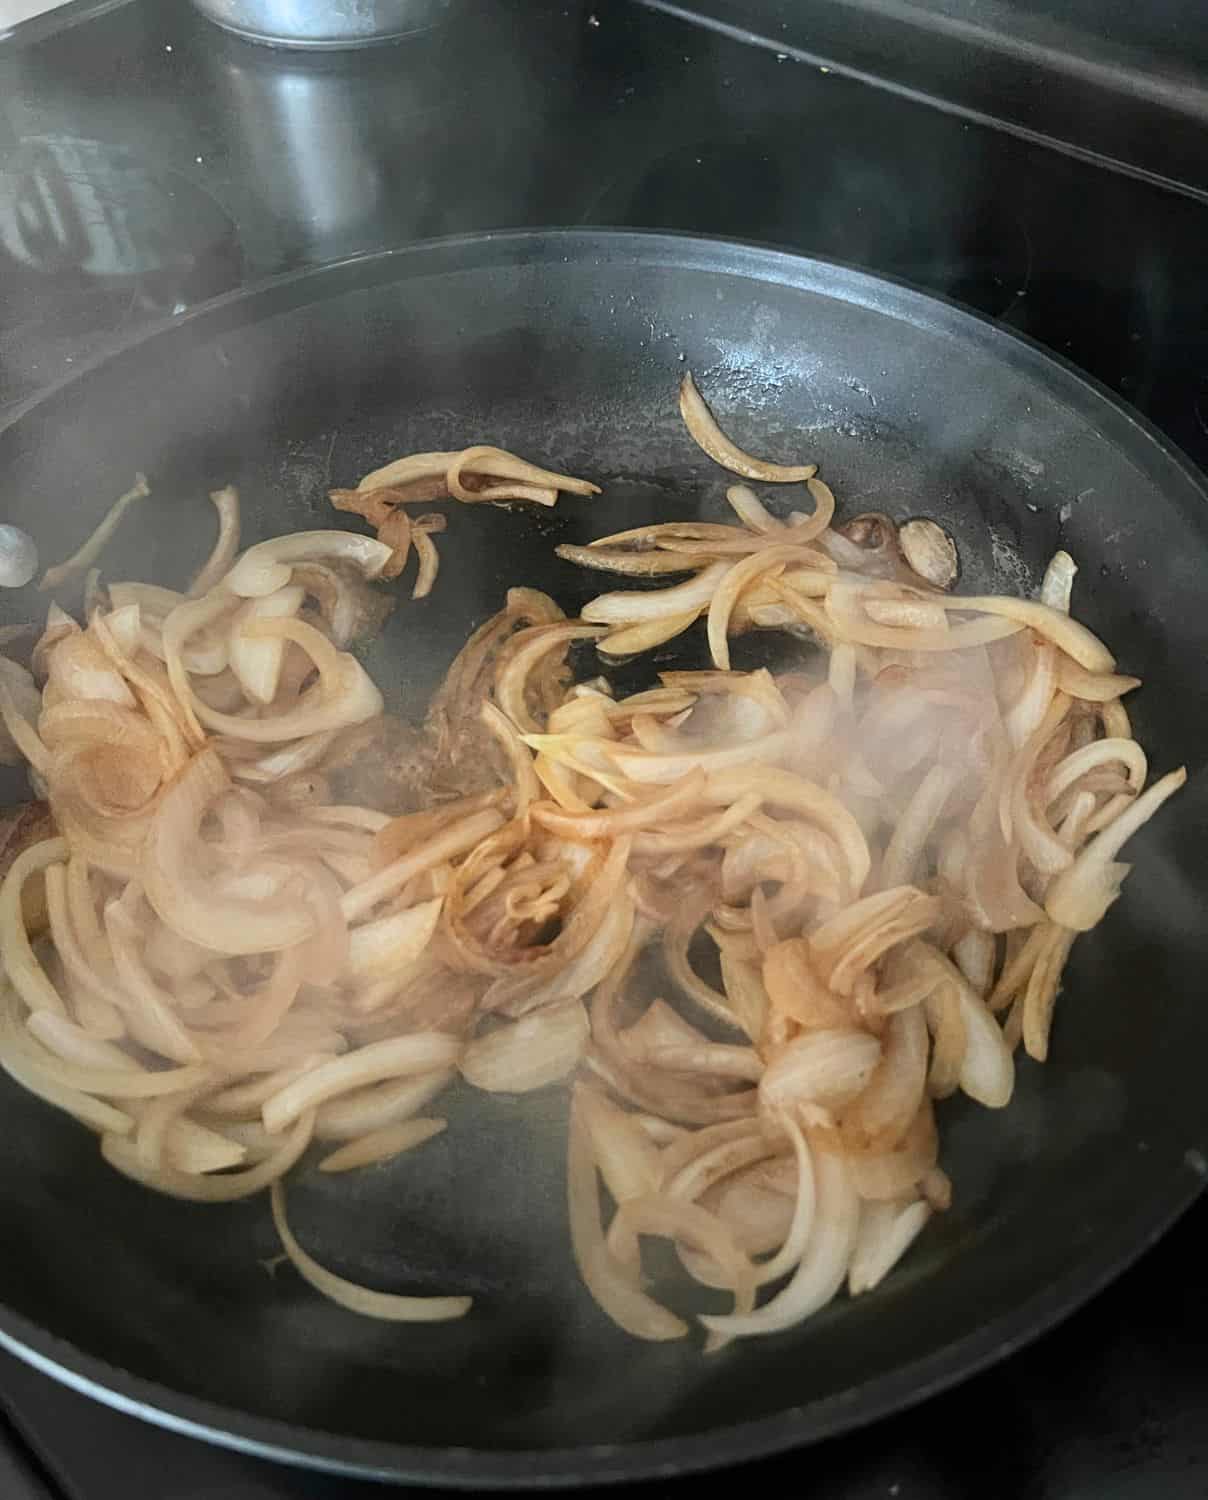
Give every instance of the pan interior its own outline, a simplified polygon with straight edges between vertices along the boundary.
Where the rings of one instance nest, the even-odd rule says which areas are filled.
[[[1208,711],[1195,679],[1208,647],[1200,581],[1208,552],[1201,492],[1145,431],[1074,375],[962,313],[850,272],[761,252],[636,236],[481,241],[314,275],[194,318],[49,396],[0,434],[0,509],[34,533],[47,560],[69,553],[139,468],[156,491],[105,557],[107,575],[179,583],[207,550],[214,526],[206,490],[229,480],[243,493],[249,538],[336,523],[324,493],[403,451],[493,442],[604,485],[598,500],[562,499],[555,514],[451,506],[435,594],[417,605],[404,598],[366,659],[393,706],[418,713],[464,637],[519,583],[547,589],[570,611],[608,584],[555,559],[552,547],[654,519],[723,516],[725,477],[694,450],[676,415],[675,384],[687,367],[744,445],[785,459],[816,458],[845,510],[935,516],[957,537],[967,589],[1029,590],[1057,545],[1080,562],[1075,608],[1145,683],[1134,717],[1157,770],[1202,764]],[[956,1202],[877,1295],[834,1305],[802,1330],[702,1359],[698,1344],[638,1345],[610,1326],[578,1285],[566,1235],[563,1186],[565,1101],[557,1089],[516,1101],[454,1092],[448,1133],[393,1165],[332,1179],[302,1168],[289,1197],[298,1238],[331,1268],[390,1290],[472,1291],[477,1306],[463,1323],[427,1328],[377,1325],[330,1306],[271,1260],[277,1250],[265,1204],[197,1208],[153,1197],[104,1168],[85,1132],[4,1081],[0,1168],[10,1208],[0,1225],[0,1304],[90,1356],[177,1393],[290,1425],[302,1453],[310,1430],[376,1441],[406,1469],[406,1447],[539,1450],[690,1436],[804,1407],[802,1432],[849,1423],[854,1404],[932,1356],[954,1371],[1028,1331],[1019,1314],[1053,1286],[1104,1275],[1104,1246],[1123,1256],[1143,1244],[1186,1190],[1185,1152],[1203,1141],[1199,1069],[1207,1031],[1198,997],[1208,948],[1197,906],[1204,779],[1160,826],[1137,839],[1126,897],[1074,953],[1047,1068],[1023,1064],[1015,1102],[1001,1115],[953,1104],[941,1107],[942,1161],[955,1178]],[[786,660],[785,642],[763,635],[744,644],[745,661]]]

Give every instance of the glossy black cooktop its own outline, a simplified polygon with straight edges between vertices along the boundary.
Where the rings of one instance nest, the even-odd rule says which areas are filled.
[[[28,397],[147,323],[270,273],[425,237],[503,226],[596,224],[683,229],[769,242],[885,272],[966,303],[1039,340],[1123,395],[1208,468],[1208,209],[1197,195],[1096,165],[1071,138],[1058,147],[844,75],[843,58],[822,65],[713,33],[631,1],[462,0],[444,27],[388,49],[307,57],[229,39],[179,0],[131,0],[92,16],[79,0],[27,45],[0,43],[0,408]],[[1201,1266],[1208,1207],[1202,1203],[1116,1285],[1054,1332],[959,1389],[862,1433],[727,1475],[778,1496],[805,1493],[823,1500],[1124,1500],[1208,1495],[1208,1307]],[[167,1434],[101,1407],[0,1355],[0,1496],[23,1500],[257,1500],[371,1495],[370,1487],[275,1466]],[[638,1487],[648,1494],[686,1494],[692,1481]]]

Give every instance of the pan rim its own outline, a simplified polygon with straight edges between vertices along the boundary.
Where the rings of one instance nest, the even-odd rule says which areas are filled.
[[[225,1407],[108,1365],[0,1303],[0,1346],[78,1392],[167,1429],[259,1457],[349,1476],[469,1488],[546,1488],[569,1483],[607,1483],[669,1477],[770,1455],[850,1431],[917,1404],[990,1366],[1064,1320],[1138,1259],[1200,1195],[1205,1181],[1189,1166],[1178,1166],[1153,1186],[1143,1204],[1063,1276],[989,1323],[852,1390],[751,1421],[688,1435],[615,1444],[533,1449],[428,1448],[322,1431]],[[556,244],[566,259],[605,258],[661,268],[708,270],[836,297],[921,326],[935,326],[939,314],[971,340],[993,344],[993,358],[1015,356],[1059,402],[1080,391],[1104,420],[1103,440],[1120,445],[1119,433],[1134,433],[1142,452],[1128,451],[1130,461],[1161,472],[1162,487],[1208,538],[1208,495],[1202,475],[1170,439],[1090,375],[1035,341],[973,310],[894,278],[774,246],[716,236],[578,227],[476,232],[363,254],[252,283],[162,322],[77,366],[70,374],[0,416],[0,437],[96,373],[199,325],[214,333],[345,292],[479,266],[526,262]]]

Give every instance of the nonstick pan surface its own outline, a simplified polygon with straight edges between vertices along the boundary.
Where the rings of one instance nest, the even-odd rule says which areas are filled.
[[[563,499],[554,514],[450,506],[440,579],[428,601],[402,601],[368,659],[392,706],[418,713],[463,638],[521,582],[550,591],[571,610],[608,584],[555,559],[553,547],[652,519],[722,516],[725,478],[692,446],[676,415],[676,381],[690,367],[726,425],[750,449],[817,459],[845,510],[936,516],[958,539],[966,588],[1030,589],[1058,545],[1080,562],[1075,607],[1146,683],[1132,710],[1157,772],[1187,762],[1191,786],[1129,849],[1136,871],[1103,926],[1076,946],[1046,1067],[1022,1063],[1015,1100],[1002,1114],[945,1103],[939,1127],[956,1200],[876,1294],[835,1304],[800,1330],[703,1357],[697,1344],[641,1345],[611,1327],[578,1284],[566,1235],[563,1180],[565,1099],[557,1089],[516,1100],[453,1092],[446,1134],[391,1166],[335,1179],[298,1171],[290,1211],[301,1242],[332,1268],[387,1289],[472,1291],[477,1305],[462,1323],[428,1327],[373,1324],[322,1301],[289,1268],[265,1269],[277,1250],[265,1202],[208,1208],[157,1198],[105,1168],[88,1133],[7,1082],[0,1085],[0,1341],[71,1384],[152,1420],[260,1453],[351,1472],[465,1486],[549,1484],[663,1475],[763,1454],[869,1422],[1008,1354],[1090,1295],[1158,1236],[1200,1188],[1206,1144],[1205,789],[1208,515],[1199,478],[1150,428],[1079,373],[981,319],[888,281],[769,250],[689,238],[586,231],[485,236],[427,245],[304,274],[225,299],[154,333],[26,406],[0,432],[0,511],[35,534],[48,561],[70,552],[140,468],[156,490],[105,557],[107,575],[179,583],[207,550],[214,526],[206,490],[230,480],[243,492],[248,538],[337,523],[325,491],[404,451],[491,441],[604,484],[598,500]],[[762,634],[744,643],[743,664],[787,658],[785,642]],[[44,606],[32,595],[6,600],[8,619]]]

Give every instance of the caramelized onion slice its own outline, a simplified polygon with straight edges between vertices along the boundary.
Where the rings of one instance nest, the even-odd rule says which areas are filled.
[[[811,478],[817,473],[817,464],[785,466],[756,458],[746,453],[724,434],[696,385],[689,371],[681,380],[679,398],[681,415],[692,438],[705,453],[722,467],[743,477],[760,481],[778,483],[802,482]]]

